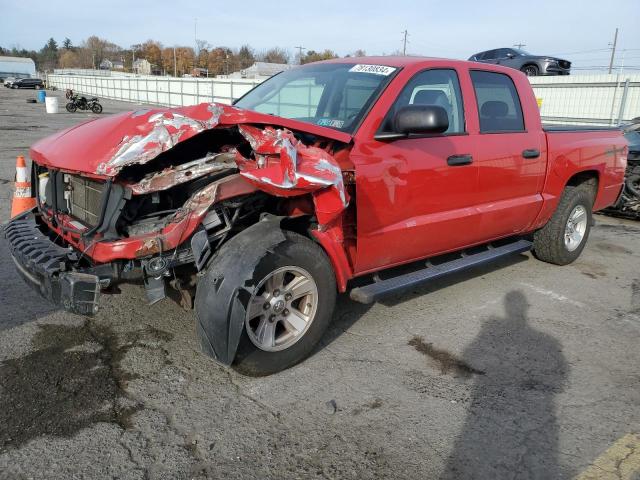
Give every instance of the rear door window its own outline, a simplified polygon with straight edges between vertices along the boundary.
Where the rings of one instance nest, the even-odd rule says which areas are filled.
[[[470,72],[472,82],[474,87],[479,115],[480,133],[518,132],[525,131],[524,120],[520,100],[515,86],[511,78],[505,74],[493,72],[475,70]]]

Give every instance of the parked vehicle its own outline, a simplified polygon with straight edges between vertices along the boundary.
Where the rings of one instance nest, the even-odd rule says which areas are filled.
[[[3,82],[3,85],[8,88],[10,88],[13,83],[14,81],[15,83],[16,79],[15,77],[6,77]]]
[[[20,88],[37,89],[41,89],[45,87],[41,79],[35,78],[23,78],[15,80],[11,85],[11,88],[16,89]]]
[[[624,135],[629,145],[627,169],[625,175],[625,182],[622,194],[616,203],[611,207],[606,209],[604,212],[610,215],[620,217],[640,220],[640,119],[636,119],[636,122],[626,126]]]
[[[570,75],[571,62],[557,57],[533,55],[521,49],[511,48],[500,48],[478,53],[470,57],[469,60],[478,62],[502,65],[522,71],[528,76],[549,75]]]
[[[72,113],[76,112],[78,110],[90,110],[94,113],[98,114],[102,112],[103,109],[99,102],[98,98],[94,97],[87,99],[86,97],[71,93],[69,97],[70,101],[66,105],[66,110]]]
[[[615,128],[543,128],[533,90],[524,75],[503,66],[411,57],[344,58],[310,64],[283,72],[258,85],[232,106],[210,103],[178,108],[143,109],[86,122],[39,141],[30,150],[37,208],[13,219],[4,230],[15,262],[23,277],[49,300],[72,312],[91,315],[98,311],[100,291],[135,278],[142,279],[150,303],[166,298],[168,288],[178,291],[183,307],[195,309],[197,335],[204,351],[222,364],[252,375],[271,374],[296,364],[312,353],[331,321],[337,293],[350,291],[352,300],[368,303],[451,273],[532,249],[537,259],[562,266],[573,262],[585,247],[593,221],[592,212],[614,204],[622,188],[628,148],[620,130]]]

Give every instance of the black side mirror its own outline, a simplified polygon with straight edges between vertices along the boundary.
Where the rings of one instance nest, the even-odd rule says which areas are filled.
[[[509,59],[515,58],[515,54],[511,53],[508,53],[506,54],[507,58],[511,58]]]
[[[400,108],[395,114],[391,123],[393,132],[388,132],[380,133],[375,136],[375,140],[390,140],[407,137],[411,134],[436,134],[445,132],[449,127],[449,122],[446,110],[442,107],[434,105],[411,105]]]

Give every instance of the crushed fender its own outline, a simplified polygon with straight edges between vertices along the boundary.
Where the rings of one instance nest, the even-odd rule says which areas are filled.
[[[236,151],[236,162],[240,171],[240,175],[262,190],[277,196],[296,196],[311,193],[316,209],[316,215],[321,226],[326,226],[336,219],[347,206],[349,199],[344,187],[342,172],[334,158],[328,153],[320,148],[307,146],[295,138],[294,134],[286,129],[276,129],[268,126],[263,129],[247,125],[238,125],[239,131],[250,144],[255,154],[255,159],[249,159]]]

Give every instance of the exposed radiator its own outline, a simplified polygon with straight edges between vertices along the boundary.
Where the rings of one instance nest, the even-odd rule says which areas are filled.
[[[77,176],[70,176],[69,185],[71,190],[70,195],[71,215],[82,222],[91,227],[96,226],[100,218],[100,214],[102,209],[102,195],[105,187],[105,183]]]

